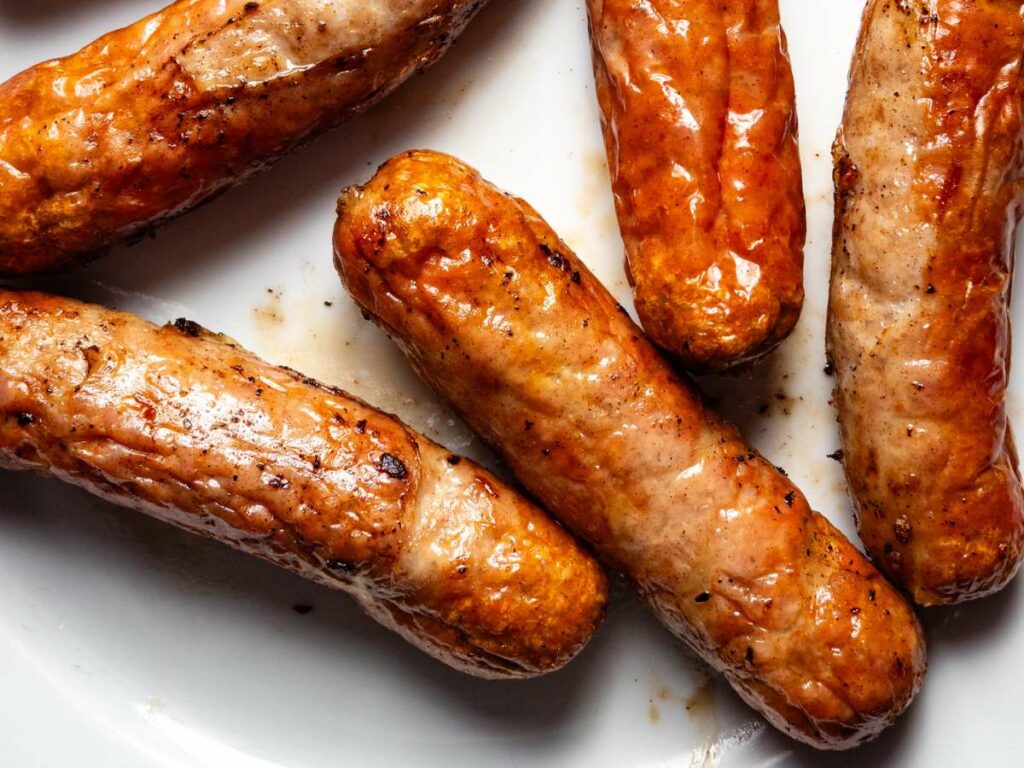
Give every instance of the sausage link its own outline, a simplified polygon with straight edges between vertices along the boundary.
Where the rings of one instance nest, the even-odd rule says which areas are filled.
[[[211,334],[187,320],[160,329],[134,316],[57,297],[0,290],[0,467],[52,475],[107,499],[268,560],[322,584],[351,593],[372,617],[448,665],[483,678],[529,677],[560,668],[584,646],[602,617],[607,585],[602,571],[571,537],[515,491],[473,462],[454,456],[389,416],[342,392],[259,360],[224,337]]]
[[[878,564],[922,605],[954,603],[987,595],[1003,587],[1018,570],[1024,545],[1024,500],[1006,408],[1010,345],[1008,308],[1014,235],[1020,204],[1022,54],[1024,50],[1024,3],[1001,0],[935,0],[925,6],[869,1],[853,62],[844,121],[835,145],[836,216],[827,345],[838,376],[835,397],[840,419],[845,467],[863,541]]]
[[[596,82],[616,203],[638,314],[650,338],[693,368],[719,370],[764,357],[790,334],[799,317],[803,300],[802,274],[805,221],[793,78],[776,0],[588,0]]]
[[[485,0],[181,0],[125,29],[109,33],[72,56],[42,63],[0,85],[0,274],[23,274],[62,268],[97,257],[115,245],[142,236],[160,223],[197,206],[317,134],[361,112],[442,55]]]
[[[876,735],[910,704],[925,670],[924,643],[919,624],[906,602],[826,519],[811,511],[800,491],[703,405],[699,396],[676,375],[602,286],[528,204],[503,194],[453,157],[419,151],[390,160],[366,186],[345,191],[334,239],[337,265],[354,299],[399,342],[419,374],[458,409],[474,430],[496,447],[528,490],[615,566],[630,576],[662,622],[726,677],[744,699],[791,736],[821,748],[848,748]]]

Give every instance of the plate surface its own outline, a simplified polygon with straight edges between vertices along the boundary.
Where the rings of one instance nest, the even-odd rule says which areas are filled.
[[[857,766],[1020,765],[1016,739],[1024,681],[1024,593],[1018,585],[983,603],[927,613],[931,670],[923,695],[896,728],[858,753],[820,756],[772,732],[649,618],[632,596],[620,588],[601,632],[582,657],[558,675],[527,683],[485,683],[464,677],[422,656],[360,614],[344,596],[323,590],[269,566],[42,479],[4,473],[0,478],[0,732],[4,766],[143,766],[241,768],[360,766]],[[629,303],[594,98],[583,4],[567,0],[493,0],[445,60],[365,117],[297,153],[244,187],[162,230],[156,240],[117,253],[94,267],[46,283],[44,287],[134,311],[160,323],[183,315],[231,335],[263,357],[348,388],[457,450],[493,461],[466,430],[411,374],[390,342],[361,319],[333,273],[329,249],[335,197],[342,186],[363,180],[390,154],[417,146],[454,152],[537,207],[624,303]],[[839,465],[825,458],[838,444],[823,349],[832,196],[829,148],[839,119],[862,0],[783,0],[783,9],[797,78],[809,223],[806,308],[799,329],[772,362],[744,376],[706,383],[759,449],[786,468],[817,508],[851,534],[852,520]],[[0,81],[44,58],[73,51],[93,38],[161,6],[160,0],[0,0]],[[1020,423],[1022,381],[1014,377],[1010,412]]]

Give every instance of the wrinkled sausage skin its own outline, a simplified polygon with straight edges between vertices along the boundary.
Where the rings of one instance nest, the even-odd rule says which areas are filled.
[[[33,471],[65,480],[97,495],[265,559],[325,585],[350,592],[372,617],[450,666],[484,678],[530,677],[559,668],[581,650],[602,617],[607,584],[599,567],[568,534],[507,485],[471,461],[454,456],[391,417],[340,391],[261,361],[229,341],[185,320],[160,329],[131,315],[46,295],[0,291],[0,468]]]
[[[925,669],[924,642],[918,622],[906,602],[827,520],[810,510],[802,494],[779,471],[745,444],[737,432],[705,408],[699,396],[674,373],[606,290],[528,204],[502,193],[456,159],[432,152],[411,152],[389,161],[366,186],[342,193],[335,236],[336,263],[355,300],[399,342],[415,369],[497,450],[530,492],[614,566],[629,575],[662,622],[725,676],[741,696],[787,734],[821,748],[848,748],[876,735],[906,708],[919,686]]]
[[[803,299],[803,248],[806,229],[793,78],[776,0],[588,0],[596,83],[617,210],[639,317],[650,338],[691,368],[717,371],[764,357],[791,333],[800,315]]]
[[[954,603],[987,595],[1003,587],[1017,572],[1024,547],[1024,502],[1006,406],[1010,347],[1009,304],[1014,236],[1020,205],[1022,53],[1024,49],[1023,3],[1004,0],[936,0],[921,7],[873,0],[867,5],[852,67],[845,117],[835,145],[836,215],[827,346],[837,374],[835,399],[840,419],[845,468],[863,542],[877,563],[922,605]]]
[[[143,235],[159,223],[191,209],[260,169],[303,141],[363,111],[444,53],[484,0],[206,0],[180,0],[135,24],[104,36],[71,56],[42,63],[0,85],[0,274],[15,275],[63,268],[94,258],[115,245]]]

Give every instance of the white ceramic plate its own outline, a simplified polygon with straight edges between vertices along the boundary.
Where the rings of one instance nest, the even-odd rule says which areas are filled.
[[[1024,676],[1024,597],[1019,586],[981,604],[928,613],[931,672],[922,696],[901,723],[876,743],[846,756],[820,755],[793,744],[767,727],[651,620],[630,594],[619,591],[603,629],[582,657],[561,673],[530,683],[487,683],[464,677],[426,658],[361,615],[344,596],[319,588],[265,564],[111,506],[45,479],[3,473],[0,489],[0,765],[16,768],[64,765],[241,768],[357,766],[770,766],[1020,766],[1016,745]],[[583,4],[572,0],[493,0],[447,58],[368,116],[296,154],[247,185],[162,230],[157,240],[119,252],[99,265],[46,284],[52,289],[132,310],[161,322],[184,315],[234,337],[266,358],[348,388],[456,449],[491,460],[468,433],[411,374],[389,341],[363,321],[332,272],[329,243],[336,195],[343,185],[364,180],[390,154],[416,146],[451,151],[480,168],[486,176],[531,201],[624,302],[628,301],[594,98]],[[831,215],[830,143],[838,122],[862,0],[787,0],[782,4],[797,76],[809,225],[806,308],[799,329],[772,362],[745,376],[708,383],[756,446],[787,469],[817,507],[852,535],[851,517],[839,466],[825,457],[838,445],[822,351]],[[161,0],[0,0],[0,81],[39,60],[67,52],[160,6]],[[1010,409],[1020,423],[1020,379],[1015,379]]]

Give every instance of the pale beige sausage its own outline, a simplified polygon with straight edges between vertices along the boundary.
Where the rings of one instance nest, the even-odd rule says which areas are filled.
[[[699,395],[674,373],[600,283],[526,203],[503,194],[453,157],[418,151],[391,159],[366,186],[343,192],[335,236],[336,262],[348,288],[358,303],[398,341],[421,376],[457,408],[474,430],[496,447],[528,490],[615,566],[630,576],[661,621],[725,676],[741,695],[785,733],[820,748],[849,748],[878,734],[910,704],[925,671],[925,648],[919,624],[909,606],[872,565],[826,519],[813,512],[797,488],[701,403]]]
[[[921,8],[887,0],[868,2],[852,68],[844,121],[836,143],[836,219],[827,346],[837,374],[835,399],[840,419],[845,467],[863,541],[875,561],[924,605],[959,602],[987,595],[1003,587],[1017,573],[1024,550],[1024,500],[1006,408],[1010,347],[1009,306],[1014,234],[1020,202],[1022,54],[1024,50],[1024,2],[1004,0],[936,0],[922,16]]]

